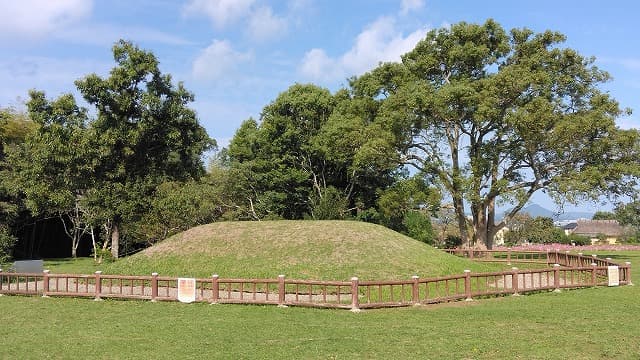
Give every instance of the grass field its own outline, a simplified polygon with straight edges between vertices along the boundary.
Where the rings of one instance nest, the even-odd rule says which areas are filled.
[[[639,359],[640,352],[640,286],[624,286],[542,293],[418,307],[370,310],[355,314],[349,311],[265,306],[189,304],[140,301],[95,301],[84,299],[0,296],[0,359],[74,359],[78,358],[111,359],[183,358],[258,359],[284,358],[327,359]],[[426,264],[433,260],[432,270],[443,272],[469,266],[467,260],[454,258],[418,243],[423,248],[431,249],[423,253],[413,242],[402,242],[391,247],[404,247],[415,255],[402,255],[406,261],[413,260]],[[91,259],[46,261],[45,266],[56,272],[92,272],[98,269]],[[640,264],[640,251],[612,252],[599,252],[599,256]],[[359,264],[361,271],[368,266],[382,266],[370,255],[360,255],[363,259]],[[395,267],[398,261],[387,261],[387,267],[395,271],[404,267]],[[253,258],[238,271],[262,262]],[[123,269],[136,267],[133,256],[126,265]],[[476,272],[493,265],[477,264]],[[332,272],[329,277],[338,275],[345,269]],[[638,278],[639,272],[633,270],[634,278]],[[427,255],[427,260],[416,260]]]
[[[158,303],[131,301],[108,301],[96,302],[85,299],[71,299],[5,296],[0,298],[0,312],[2,316],[0,358],[41,359],[85,358],[104,359],[188,358],[263,359],[269,358],[368,359],[393,359],[408,358],[431,359],[638,359],[640,354],[639,287],[628,286],[617,288],[599,288],[493,299],[444,305],[366,311],[356,314],[347,311],[259,306]]]

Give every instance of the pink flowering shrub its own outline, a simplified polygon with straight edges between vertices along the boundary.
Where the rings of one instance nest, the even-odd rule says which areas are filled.
[[[574,251],[578,252],[597,251],[640,251],[640,245],[631,245],[627,244],[623,245],[612,245],[608,244],[596,245],[573,246],[568,244],[559,244],[556,243],[552,244],[535,244],[514,246],[510,248],[515,251],[552,251],[556,250],[561,251]],[[494,250],[507,250],[508,247],[504,246],[494,247]]]

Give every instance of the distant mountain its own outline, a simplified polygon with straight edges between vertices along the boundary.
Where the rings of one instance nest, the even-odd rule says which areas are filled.
[[[538,216],[551,218],[556,221],[568,220],[587,219],[591,219],[594,214],[589,212],[584,212],[574,211],[566,212],[559,214],[551,210],[545,208],[537,204],[531,204],[523,208],[519,213],[526,213],[533,217],[538,217]],[[501,219],[505,216],[506,211],[496,215],[496,219]]]

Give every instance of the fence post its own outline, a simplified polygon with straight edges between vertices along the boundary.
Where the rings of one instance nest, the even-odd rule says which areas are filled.
[[[351,293],[352,297],[351,310],[353,312],[360,312],[359,305],[359,281],[358,277],[352,277],[351,280]]]
[[[102,271],[97,271],[93,274],[95,274],[95,287],[94,285],[95,290],[95,294],[94,301],[100,301],[101,299],[101,277]]]
[[[563,265],[568,266],[570,267],[571,265],[569,256],[569,252],[571,251],[567,250],[565,252],[565,264]]]
[[[627,279],[627,285],[633,285],[631,278],[631,262],[625,262],[626,267]]]
[[[465,278],[465,294],[466,296],[465,301],[472,301],[471,284],[471,270],[464,270]]]
[[[578,258],[576,266],[579,267],[583,267],[585,266],[583,258],[583,253],[579,252],[578,254]]]
[[[287,307],[285,304],[285,275],[282,274],[278,276],[278,307]]]
[[[412,284],[412,301],[414,305],[420,305],[419,294],[419,276],[415,275],[411,277],[413,281]]]
[[[42,297],[48,297],[49,289],[49,276],[50,270],[43,270],[43,293]],[[0,271],[1,273],[1,268]]]
[[[591,263],[592,269],[591,268],[592,285],[595,287],[597,285],[596,280],[596,270],[597,264],[595,263]]]
[[[217,274],[213,274],[212,277],[212,296],[211,303],[213,304],[217,304],[219,300],[219,275]]]
[[[0,296],[3,296],[2,291],[2,285],[4,280],[3,278],[2,271],[3,271],[1,267],[0,269]]]
[[[554,292],[561,292],[560,287],[560,272],[559,270],[561,265],[556,263],[556,264],[553,265],[554,275]]]
[[[151,286],[151,301],[154,302],[155,302],[158,295],[158,273],[155,272],[150,275],[152,275]]]
[[[506,249],[508,250],[507,254],[507,265],[511,265],[511,256],[512,248],[510,247]]]
[[[519,286],[519,281],[518,268],[516,267],[512,267],[512,282],[513,296],[519,296],[518,290]]]

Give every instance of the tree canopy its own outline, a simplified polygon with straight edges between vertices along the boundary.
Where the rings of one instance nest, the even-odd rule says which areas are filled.
[[[619,195],[632,190],[638,175],[638,131],[618,129],[614,120],[624,112],[610,95],[600,89],[600,85],[610,79],[609,75],[593,65],[594,59],[582,56],[575,50],[561,47],[564,35],[550,31],[536,33],[527,29],[513,29],[509,33],[492,19],[483,24],[458,23],[446,28],[433,30],[397,63],[382,64],[372,71],[351,81],[354,94],[381,103],[375,121],[391,135],[392,145],[398,150],[400,163],[418,169],[441,187],[453,204],[462,238],[466,241],[481,242],[490,248],[494,234],[528,202],[534,193],[542,190],[559,201],[577,201],[607,195]],[[512,209],[499,224],[495,219],[496,207],[500,202],[512,204]],[[472,220],[468,223],[466,211],[470,211]]]
[[[193,101],[193,95],[180,84],[174,85],[171,76],[162,74],[157,60],[151,52],[140,49],[132,43],[121,40],[113,46],[113,54],[116,65],[105,79],[93,73],[76,82],[77,88],[89,105],[94,106],[95,118],[89,118],[90,111],[79,107],[72,95],[68,94],[49,101],[43,92],[32,91],[27,106],[36,130],[7,158],[13,173],[13,187],[25,194],[27,206],[32,212],[54,214],[61,218],[69,235],[73,240],[73,255],[80,237],[85,230],[99,225],[106,230],[106,238],[111,240],[112,255],[118,258],[120,232],[123,223],[134,223],[146,213],[157,187],[164,182],[197,179],[204,174],[202,153],[216,144],[198,122],[195,112],[186,106]]]
[[[375,133],[375,129],[370,128],[365,109],[344,91],[333,95],[327,90],[314,85],[295,84],[264,108],[260,123],[250,118],[243,123],[230,143],[228,152],[231,168],[245,184],[240,191],[251,209],[252,218],[259,219],[269,215],[289,219],[339,217],[375,206],[376,192],[391,184],[397,165],[386,160],[374,162],[374,153],[389,155],[380,149],[365,148],[367,133]],[[333,210],[327,211],[327,201],[332,204]]]
[[[439,216],[438,237],[473,246],[483,244],[491,248],[495,233],[505,225],[521,222],[518,214],[536,192],[543,192],[560,203],[634,195],[640,173],[640,137],[637,130],[623,130],[616,126],[616,118],[629,112],[601,88],[610,75],[593,65],[595,60],[563,46],[564,35],[549,30],[538,34],[526,28],[507,30],[491,19],[482,24],[460,23],[431,31],[398,62],[383,63],[365,74],[350,78],[346,87],[333,92],[313,84],[293,84],[264,107],[258,119],[245,119],[226,149],[219,151],[204,179],[203,152],[215,146],[189,106],[195,96],[161,70],[156,55],[122,39],[113,46],[114,68],[104,77],[92,73],[74,83],[89,107],[81,108],[71,94],[48,100],[42,91],[31,91],[26,115],[7,109],[0,110],[0,242],[10,243],[18,214],[60,217],[71,240],[73,252],[83,234],[100,227],[104,250],[110,241],[112,256],[120,256],[120,234],[147,245],[195,224],[222,219],[249,220],[274,219],[356,219],[380,223],[426,242],[435,240],[430,218]],[[530,219],[528,236],[536,241],[550,241],[557,233],[548,219]],[[631,225],[637,220],[637,203],[617,207],[614,216]],[[499,206],[510,208],[502,220],[495,217]],[[457,229],[449,232],[448,225],[455,222]]]

